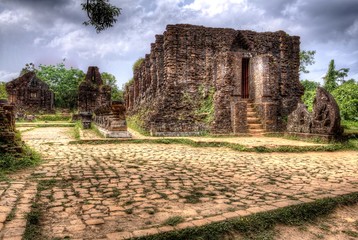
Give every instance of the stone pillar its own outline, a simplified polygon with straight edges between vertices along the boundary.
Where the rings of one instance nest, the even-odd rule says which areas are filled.
[[[231,105],[231,120],[233,132],[234,134],[243,133],[247,133],[248,131],[247,116],[247,101],[241,99],[240,97],[236,96],[232,96]]]
[[[82,112],[80,113],[81,117],[81,118],[83,129],[90,129],[91,127],[92,117],[92,113],[88,112]]]

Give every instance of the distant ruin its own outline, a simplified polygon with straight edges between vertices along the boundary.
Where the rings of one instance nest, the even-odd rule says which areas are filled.
[[[54,94],[49,88],[48,84],[43,81],[36,76],[35,72],[30,71],[15,79],[11,81],[6,84],[6,90],[8,94],[8,99],[9,103],[14,105],[17,113],[33,113],[46,112],[48,113],[54,111]]]
[[[81,82],[79,86],[78,101],[78,109],[80,113],[86,112],[87,113],[93,113],[96,108],[100,106],[109,104],[111,101],[111,87],[107,85],[104,85],[98,67],[94,66],[89,66],[85,79],[85,80]]]
[[[300,83],[298,71],[300,62],[299,58],[300,46],[299,37],[289,35],[283,31],[258,33],[253,31],[218,28],[178,24],[179,25],[168,25],[163,35],[156,35],[156,41],[151,46],[151,51],[138,68],[134,70],[134,81],[126,86],[125,97],[128,116],[140,119],[142,127],[153,135],[174,135],[197,134],[201,132],[209,132],[219,134],[229,134],[267,132],[278,132],[286,130],[286,123],[287,117],[296,107],[304,91],[303,87]]]
[[[97,125],[98,129],[105,137],[122,138],[128,138],[132,136],[127,131],[127,126],[125,118],[125,107],[123,102],[115,101],[111,102],[111,87],[103,83],[98,67],[90,66],[88,69],[85,80],[80,84],[79,89],[78,105],[79,115],[84,129],[90,128],[93,121]]]

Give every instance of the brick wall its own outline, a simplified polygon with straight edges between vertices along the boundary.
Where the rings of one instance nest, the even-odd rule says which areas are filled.
[[[242,58],[249,58],[250,67],[249,82],[250,95],[249,100],[253,101],[257,107],[261,119],[266,130],[271,131],[282,131],[285,127],[282,119],[294,110],[300,97],[303,93],[303,88],[299,82],[298,70],[299,64],[299,37],[289,36],[284,31],[259,33],[255,32],[221,28],[209,28],[200,26],[186,25],[168,25],[163,35],[156,36],[156,42],[151,45],[151,50],[139,68],[134,71],[134,82],[126,87],[125,96],[128,116],[137,115],[142,119],[144,128],[156,134],[189,133],[196,133],[202,131],[209,131],[213,133],[231,133],[245,132],[246,127],[237,125],[245,118],[244,110],[246,105],[242,103],[241,88]],[[213,97],[214,111],[212,121],[208,122],[198,113],[200,109],[208,91],[212,88],[216,90]]]

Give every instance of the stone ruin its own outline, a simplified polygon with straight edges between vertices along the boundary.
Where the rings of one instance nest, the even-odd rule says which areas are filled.
[[[0,153],[10,153],[12,154],[21,153],[22,149],[19,145],[16,140],[15,133],[15,119],[14,106],[9,104],[6,100],[0,100]]]
[[[142,122],[142,127],[153,135],[174,135],[197,134],[204,131],[219,134],[230,134],[249,133],[251,125],[257,125],[267,132],[278,132],[286,130],[285,119],[295,109],[304,91],[304,87],[300,84],[298,71],[299,65],[300,39],[296,36],[290,36],[283,31],[258,33],[253,31],[218,28],[178,24],[179,25],[168,25],[163,35],[156,35],[156,41],[151,46],[151,51],[138,68],[134,70],[134,81],[126,86],[125,93],[125,99],[128,117],[138,117]],[[255,109],[255,114],[259,120],[259,124],[251,124],[252,112],[248,113],[248,107]]]
[[[91,123],[93,122],[97,125],[98,129],[105,137],[122,138],[127,138],[131,137],[130,133],[128,132],[125,118],[125,112],[126,112],[124,103],[119,101],[111,101],[111,87],[103,83],[98,67],[90,66],[88,69],[85,80],[79,85],[79,94],[78,105],[80,118],[84,129],[91,128]]]
[[[103,105],[107,105],[111,103],[111,87],[107,85],[104,85],[98,67],[90,66],[88,70],[84,81],[81,82],[79,86],[78,101],[78,107],[80,119],[82,120],[83,127],[86,129],[91,127],[92,117],[94,110],[98,107]]]
[[[49,88],[48,84],[38,78],[34,72],[30,71],[15,79],[11,81],[6,84],[6,90],[8,94],[8,99],[9,103],[14,105],[16,109],[16,114],[22,115],[28,113],[33,113],[44,112],[49,113],[53,112],[54,108],[54,94]]]
[[[78,108],[80,113],[84,112],[93,113],[98,106],[110,104],[111,100],[111,87],[107,85],[104,85],[98,67],[94,66],[89,66],[88,70],[84,81],[81,82],[79,86],[78,101]]]
[[[98,108],[94,112],[95,114],[94,121],[97,126],[99,130],[105,137],[116,138],[130,138],[131,136],[129,132],[127,131],[127,127],[125,115],[126,109],[123,101],[112,101],[112,105],[104,105]]]
[[[314,112],[310,113],[305,105],[301,103],[298,104],[296,109],[288,116],[287,131],[290,135],[308,137],[317,137],[322,139],[331,140],[336,140],[342,138],[343,129],[340,125],[341,118],[340,117],[340,113],[338,105],[333,97],[329,92],[322,88],[318,86],[315,98],[313,104],[313,111]]]

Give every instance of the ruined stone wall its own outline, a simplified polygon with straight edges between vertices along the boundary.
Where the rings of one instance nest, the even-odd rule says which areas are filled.
[[[209,131],[213,133],[222,133],[245,132],[246,127],[240,123],[244,121],[246,104],[242,102],[241,89],[242,58],[250,58],[250,74],[249,78],[250,100],[256,104],[260,116],[266,129],[271,130],[283,130],[282,117],[293,111],[303,91],[298,78],[299,56],[299,38],[289,36],[281,31],[273,33],[258,33],[251,31],[238,31],[233,29],[215,28],[180,24],[178,25],[168,25],[163,35],[156,36],[156,42],[151,45],[151,52],[135,72],[133,83],[126,87],[125,97],[129,116],[138,115],[143,122],[143,127],[155,134],[168,133],[196,133],[202,131]],[[210,122],[201,111],[202,106],[208,96],[210,89],[216,90],[213,97],[214,112]]]
[[[125,107],[124,102],[120,101],[114,101],[109,105],[103,105],[97,108],[94,112],[95,113],[94,122],[98,127],[99,131],[106,137],[117,137],[115,138],[121,137],[128,138],[132,136],[127,131],[127,125],[125,115],[126,110]]]
[[[7,103],[7,101],[1,100],[0,101],[0,153],[17,153],[21,152],[21,148],[17,143],[15,137],[15,119],[14,106]]]
[[[341,121],[339,108],[337,103],[333,97],[329,92],[319,86],[317,89],[315,98],[313,104],[313,111],[314,112],[310,113],[305,105],[301,103],[298,104],[296,109],[288,116],[287,130],[289,134],[294,135],[309,137],[317,137],[329,140],[336,140],[341,138],[343,131],[343,129],[340,124]]]
[[[80,113],[83,112],[93,113],[93,112],[97,107],[110,104],[111,100],[111,89],[108,85],[104,85],[98,67],[90,66],[88,69],[85,80],[79,85],[78,108]]]
[[[20,77],[11,81],[6,84],[6,90],[8,94],[8,99],[9,103],[15,105],[17,112],[31,113],[44,112],[52,112],[54,109],[54,95],[47,84],[38,78],[34,72],[28,72]]]

